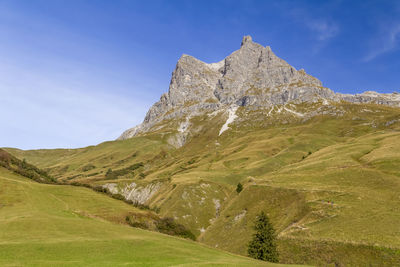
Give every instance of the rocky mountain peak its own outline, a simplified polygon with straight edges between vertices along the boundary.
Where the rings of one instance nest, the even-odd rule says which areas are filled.
[[[243,36],[240,48],[219,62],[209,64],[185,54],[180,57],[173,72],[168,92],[162,95],[159,101],[150,108],[142,124],[126,131],[121,135],[120,139],[126,139],[141,133],[151,131],[156,125],[165,120],[180,120],[201,114],[210,113],[221,110],[229,110],[229,115],[237,106],[250,107],[254,109],[270,108],[279,105],[322,102],[324,103],[344,101],[356,103],[375,103],[396,106],[400,106],[400,98],[396,95],[383,94],[367,92],[363,94],[353,95],[336,94],[328,88],[323,87],[321,82],[316,78],[306,73],[303,69],[297,70],[282,59],[276,56],[269,46],[265,47],[253,41],[250,36]]]
[[[241,46],[243,46],[247,43],[251,43],[250,42],[252,43],[252,37],[248,35],[249,36],[244,36],[242,40]]]

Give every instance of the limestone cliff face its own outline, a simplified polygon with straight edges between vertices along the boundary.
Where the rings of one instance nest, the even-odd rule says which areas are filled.
[[[115,183],[108,183],[103,185],[102,187],[107,189],[113,194],[121,194],[126,200],[130,200],[136,203],[140,204],[144,204],[156,193],[161,189],[162,183],[157,182],[148,184],[145,186],[139,186],[134,182],[129,184],[123,185],[119,185]]]
[[[221,103],[230,105],[234,103],[245,106],[250,105],[268,105],[286,102],[292,98],[297,98],[298,96],[287,91],[283,86],[298,83],[314,87],[321,87],[321,82],[303,71],[298,71],[283,60],[279,58],[271,51],[270,47],[265,47],[253,42],[250,37],[244,37],[241,48],[233,53],[225,59],[223,67],[220,69],[221,75],[214,90],[214,94]]]
[[[330,102],[345,101],[355,103],[374,103],[400,107],[400,94],[380,94],[373,91],[355,95],[335,94],[332,90],[323,87],[321,82],[316,78],[309,75],[303,70],[297,70],[286,62],[275,55],[269,46],[265,47],[252,41],[251,36],[245,36],[242,41],[240,49],[234,52],[223,60],[217,63],[208,64],[188,55],[184,55],[180,58],[172,75],[168,93],[162,95],[159,101],[152,106],[146,115],[143,123],[124,132],[118,139],[126,139],[141,133],[146,133],[159,123],[165,120],[186,118],[194,116],[232,108],[232,106],[250,106],[254,108],[268,108],[278,105],[285,105],[290,102],[295,104],[304,103],[314,103],[319,101]],[[177,143],[181,143],[182,139]]]

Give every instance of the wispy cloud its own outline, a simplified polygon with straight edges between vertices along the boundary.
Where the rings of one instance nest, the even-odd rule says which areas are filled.
[[[370,50],[367,54],[363,59],[364,62],[368,62],[384,54],[391,52],[399,48],[400,42],[400,21],[391,26],[383,28],[378,37],[373,39]]]
[[[313,53],[316,54],[333,39],[340,33],[340,26],[336,21],[329,17],[316,16],[316,15],[310,13],[309,9],[302,7],[297,7],[293,8],[288,8],[289,10],[288,15],[298,24],[303,26],[309,32],[310,36],[314,41],[313,48]]]
[[[335,37],[339,32],[339,27],[333,22],[322,19],[307,19],[306,17],[305,22],[306,26],[315,33],[316,39],[320,41],[326,41],[330,39]]]

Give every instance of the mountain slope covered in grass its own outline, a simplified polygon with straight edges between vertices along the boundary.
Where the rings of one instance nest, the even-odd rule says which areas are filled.
[[[47,172],[42,170],[31,164],[27,163],[25,159],[21,160],[13,156],[4,150],[0,148],[0,167],[2,167],[26,177],[42,183],[54,183],[57,181],[53,177],[49,176]]]
[[[174,217],[176,221],[188,227],[201,242],[236,253],[246,255],[247,244],[251,237],[253,222],[257,213],[263,210],[267,212],[278,232],[279,248],[282,262],[318,264],[331,263],[366,264],[370,262],[380,264],[384,261],[393,264],[399,261],[400,235],[399,216],[400,164],[400,126],[398,122],[389,123],[399,116],[399,109],[371,104],[355,105],[341,104],[341,108],[347,112],[340,119],[325,114],[304,122],[295,121],[293,117],[276,115],[273,122],[263,121],[264,126],[255,120],[261,115],[253,111],[254,121],[250,120],[245,124],[235,124],[220,137],[218,131],[224,123],[223,116],[212,119],[195,117],[191,122],[203,129],[182,147],[177,149],[168,145],[161,132],[125,140],[104,143],[97,146],[74,150],[56,150],[24,151],[12,149],[8,151],[46,168],[52,175],[68,182],[78,181],[92,185],[104,185],[130,197],[136,197],[145,204],[158,210],[162,216]],[[108,169],[119,170],[138,163],[144,163],[142,167],[110,179],[105,176]],[[235,187],[240,181],[245,188],[238,194]],[[96,167],[88,171],[81,169],[90,164]],[[143,194],[152,188],[157,188],[153,194]],[[48,164],[47,157],[53,161],[52,165]]]
[[[188,264],[205,265],[226,265],[237,264],[243,266],[280,266],[273,264],[265,263],[210,248],[190,241],[130,227],[122,223],[127,214],[140,214],[144,212],[122,202],[84,188],[68,186],[40,184],[27,179],[0,166],[0,266],[18,266],[22,265],[39,266],[100,266],[145,265],[158,266]]]

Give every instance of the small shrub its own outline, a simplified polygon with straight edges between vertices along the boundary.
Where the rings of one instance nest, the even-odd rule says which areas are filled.
[[[121,200],[125,200],[125,197],[123,195],[119,194],[112,194],[111,196],[115,199]]]
[[[131,206],[134,202],[132,200],[128,199],[124,199],[124,202],[128,204],[131,204]]]
[[[99,172],[95,172],[95,173],[88,174],[85,176],[89,177],[94,176],[99,174]]]
[[[126,216],[126,221],[130,226],[143,229],[149,229],[148,223],[147,225],[146,223],[142,221],[138,221],[134,219],[134,218],[130,216]]]
[[[99,186],[96,186],[92,187],[92,189],[98,192],[109,194],[111,193],[109,192],[108,188],[98,185]]]
[[[156,206],[151,209],[156,213],[159,214],[161,209],[162,208]]]
[[[157,230],[162,233],[168,234],[169,235],[173,235],[180,236],[186,238],[193,239],[191,240],[196,240],[196,239],[193,233],[192,233],[184,226],[175,222],[173,218],[167,217],[168,218],[163,218],[157,221],[156,224]]]
[[[112,179],[113,177],[113,172],[111,168],[109,168],[106,173],[105,177],[108,179]]]
[[[108,179],[116,179],[121,176],[123,176],[127,174],[132,172],[137,169],[144,166],[142,162],[138,163],[137,163],[125,168],[113,171],[111,168],[107,170],[106,177]]]
[[[87,165],[86,165],[82,167],[82,171],[85,172],[89,171],[97,167],[93,166],[95,165],[89,164]]]

